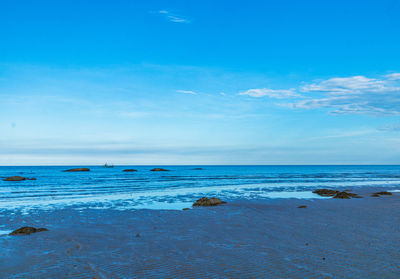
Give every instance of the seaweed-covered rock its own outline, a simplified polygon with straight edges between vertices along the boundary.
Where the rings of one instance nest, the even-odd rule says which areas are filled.
[[[10,176],[12,177],[5,178],[4,181],[17,181],[32,180],[36,180],[36,178],[28,178],[20,176]]]
[[[337,198],[341,199],[360,198],[362,197],[356,194],[344,191],[341,191],[329,189],[319,189],[312,192],[321,196]]]
[[[72,169],[64,170],[64,172],[83,172],[90,171],[90,169],[88,168],[74,168]]]
[[[334,196],[341,191],[336,190],[326,189],[325,189],[318,189],[312,192],[321,196],[327,197]]]
[[[138,170],[134,169],[126,169],[122,171],[126,172],[135,172]]]
[[[298,208],[307,208],[307,206],[305,205],[302,205],[298,206]]]
[[[382,192],[378,192],[379,195],[392,195],[392,193],[391,192],[383,191]]]
[[[350,199],[351,197],[348,193],[343,191],[344,192],[339,192],[332,198],[346,199]]]
[[[168,171],[168,170],[161,168],[155,168],[151,169],[151,171]]]
[[[204,197],[196,201],[193,205],[194,206],[215,206],[227,203],[217,198],[208,198]]]
[[[374,197],[380,197],[382,195],[392,195],[392,193],[390,192],[384,191],[380,191],[382,192],[377,192],[372,194],[371,196]]]
[[[346,199],[354,198],[358,198],[361,197],[356,194],[343,191],[342,192],[338,192],[333,198]]]
[[[44,228],[25,227],[24,227],[18,228],[20,229],[15,230],[8,235],[27,235],[38,232],[44,231],[48,231],[48,229]]]

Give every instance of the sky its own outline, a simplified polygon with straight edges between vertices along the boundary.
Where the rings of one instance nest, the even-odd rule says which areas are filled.
[[[119,165],[161,165],[328,164],[400,164],[400,0],[272,1],[262,0],[234,1],[121,1],[39,1],[1,0],[0,9],[0,165],[92,165],[108,163]]]

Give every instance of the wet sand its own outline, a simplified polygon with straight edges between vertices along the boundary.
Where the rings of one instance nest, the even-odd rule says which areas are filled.
[[[18,212],[1,212],[0,217],[1,230],[18,228],[22,226],[47,227],[50,231],[24,236],[0,236],[0,278],[400,278],[400,193],[374,198],[369,195],[384,188],[354,190],[365,197],[347,200],[335,199],[323,199],[303,200],[295,199],[235,200],[221,206],[180,211],[176,210],[132,210],[88,209],[84,210],[66,209],[51,211],[36,211],[24,216]],[[305,204],[308,208],[297,208]]]

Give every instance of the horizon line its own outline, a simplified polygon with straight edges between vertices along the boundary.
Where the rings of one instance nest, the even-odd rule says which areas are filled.
[[[114,163],[114,167],[136,166],[141,167],[145,167],[150,166],[148,167],[161,166],[175,166],[179,167],[190,166],[400,166],[400,164],[148,164],[144,165],[140,164],[127,164],[115,165]],[[67,164],[65,165],[0,165],[0,167],[66,167],[70,166],[97,167],[105,167],[101,164]]]

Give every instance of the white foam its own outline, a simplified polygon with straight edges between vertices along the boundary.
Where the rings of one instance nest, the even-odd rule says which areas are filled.
[[[21,209],[26,213],[33,209],[49,209],[60,208],[70,206],[76,206],[84,208],[114,208],[119,209],[138,208],[161,209],[181,209],[190,205],[196,197],[205,196],[217,196],[221,198],[228,199],[246,198],[246,199],[269,198],[297,198],[301,199],[322,198],[309,191],[301,191],[306,187],[337,187],[380,186],[400,184],[400,180],[386,181],[345,181],[323,182],[288,182],[264,183],[233,185],[226,185],[218,186],[170,188],[153,190],[145,189],[140,190],[131,188],[132,192],[95,192],[87,195],[77,194],[71,195],[67,192],[58,192],[58,197],[52,196],[22,197],[0,200],[0,209]],[[48,189],[43,189],[44,195]],[[299,187],[298,191],[295,190]]]
[[[0,236],[8,235],[8,234],[12,232],[12,230],[0,230]]]

